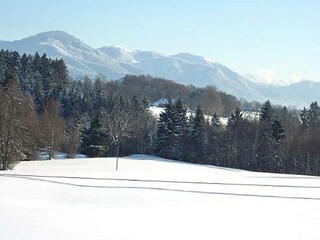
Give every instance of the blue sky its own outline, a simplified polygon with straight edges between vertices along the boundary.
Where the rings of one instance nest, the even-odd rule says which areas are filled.
[[[93,47],[99,47],[109,45],[118,45],[134,49],[151,50],[166,54],[172,54],[180,52],[187,52],[210,57],[227,66],[241,73],[257,73],[268,76],[293,80],[298,77],[320,81],[320,1],[314,0],[296,0],[235,1],[223,0],[219,1],[209,0],[99,0],[57,0],[53,1],[45,0],[0,0],[0,40],[16,40],[41,32],[52,30],[63,30],[79,38]]]

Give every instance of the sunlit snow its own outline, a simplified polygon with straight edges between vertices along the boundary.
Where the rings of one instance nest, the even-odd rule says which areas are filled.
[[[320,219],[320,178],[314,177],[261,173],[177,162],[144,155],[134,155],[126,158],[120,158],[119,172],[115,172],[115,159],[111,158],[22,162],[12,171],[0,172],[0,240],[79,240],[83,239],[146,240],[181,239],[185,240],[226,239],[267,240],[274,239],[303,240],[320,239],[319,225]]]

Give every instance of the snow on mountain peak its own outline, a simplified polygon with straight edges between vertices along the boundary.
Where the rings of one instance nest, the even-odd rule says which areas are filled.
[[[213,58],[208,57],[204,57],[204,59],[208,62],[215,63],[215,60],[211,59]]]
[[[215,64],[215,61],[212,59],[208,57],[204,57],[196,55],[189,53],[177,53],[179,54],[172,55],[169,57],[180,59],[188,62],[194,64],[200,64],[210,66],[213,64]]]
[[[34,35],[17,41],[24,41],[29,40],[27,41],[42,42],[46,42],[51,39],[57,40],[64,44],[68,44],[69,45],[77,43],[75,44],[83,43],[79,39],[68,33],[61,31],[47,31],[49,32],[45,32]]]
[[[124,52],[129,52],[130,53],[134,52],[134,50],[120,46],[116,45],[112,46],[109,47],[112,48],[118,49]]]
[[[130,64],[136,63],[137,61],[136,59],[135,61],[134,55],[135,51],[124,47],[118,46],[105,46],[107,47],[102,47],[98,49],[104,54],[112,58],[121,63]]]

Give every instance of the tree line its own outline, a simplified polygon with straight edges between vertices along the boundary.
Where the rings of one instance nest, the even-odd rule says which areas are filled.
[[[282,107],[274,107],[268,100],[265,104],[242,103],[232,96],[217,91],[214,87],[198,88],[186,86],[162,79],[155,79],[148,76],[128,76],[118,81],[108,81],[101,76],[93,80],[88,77],[78,80],[70,80],[63,60],[50,59],[43,55],[20,55],[16,52],[0,50],[0,169],[11,169],[18,160],[36,159],[39,152],[46,152],[53,159],[56,151],[67,152],[70,159],[80,152],[91,157],[118,156],[136,153],[153,154],[159,156],[182,161],[260,171],[320,175],[319,161],[320,157],[320,150],[316,147],[320,139],[320,108],[316,102],[312,103],[308,109],[304,109],[300,112]],[[148,109],[150,103],[161,98],[169,98],[164,111],[157,120]],[[250,121],[244,118],[240,108],[260,108],[260,120]],[[218,116],[229,116],[226,127],[221,124]],[[193,114],[187,114],[187,108],[194,109]]]
[[[237,107],[228,119],[226,127],[220,124],[217,115],[210,117],[205,116],[202,110],[199,106],[193,115],[187,115],[186,109],[181,100],[175,102],[169,101],[166,106],[158,121],[157,135],[154,148],[155,154],[162,157],[194,163],[205,164],[243,169],[255,171],[296,174],[320,175],[320,151],[318,147],[320,142],[320,108],[317,102],[313,102],[308,109],[304,108],[301,112],[294,110],[289,111],[286,107],[274,107],[268,100],[261,106],[259,120],[250,121],[243,117],[243,113]]]

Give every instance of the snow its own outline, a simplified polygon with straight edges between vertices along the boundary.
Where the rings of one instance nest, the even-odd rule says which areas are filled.
[[[260,117],[260,112],[250,111],[242,111],[242,114],[243,118],[244,118],[250,121],[259,121]]]
[[[62,160],[63,159],[68,159],[68,154],[63,152],[57,152],[56,150],[55,154],[54,159]],[[38,159],[41,160],[49,160],[49,153],[46,151],[42,151],[37,154],[38,155]],[[75,158],[78,159],[87,158],[87,156],[82,154],[76,154]]]
[[[207,66],[214,66],[215,61],[212,58],[208,57],[204,57],[196,55],[189,53],[177,53],[179,54],[172,55],[169,57],[175,58],[186,61],[193,64],[199,64]]]
[[[227,126],[228,124],[228,118],[226,117],[220,117],[219,119],[219,123],[223,126]]]
[[[158,119],[161,113],[165,111],[165,108],[163,107],[150,106],[149,109],[150,113],[151,111],[152,116],[156,118],[157,119]]]
[[[182,163],[144,155],[133,155],[120,159],[119,171],[115,172],[115,158],[108,158],[22,162],[12,171],[0,172],[0,240],[7,240],[47,240],[56,239],[63,240],[100,239],[127,240],[202,239],[244,239],[248,240],[265,239],[299,240],[320,239],[318,228],[320,220],[320,183],[317,177],[260,173],[217,167]]]
[[[161,113],[166,111],[164,107],[151,106],[148,108],[154,118],[158,119]],[[259,116],[257,112],[248,112],[246,111],[242,113],[244,118],[249,120],[250,121],[254,121],[259,119]],[[219,117],[219,124],[224,127],[227,126],[228,122],[228,117]],[[213,116],[208,115],[204,115],[205,119],[211,121],[212,117]],[[189,111],[187,111],[187,116],[190,117],[193,113]],[[156,105],[158,101],[154,103],[152,104],[155,105]]]

